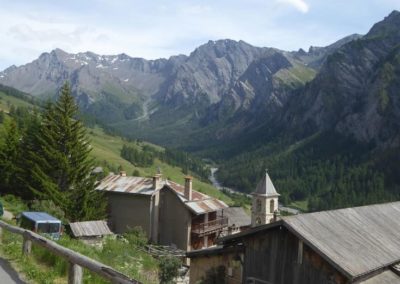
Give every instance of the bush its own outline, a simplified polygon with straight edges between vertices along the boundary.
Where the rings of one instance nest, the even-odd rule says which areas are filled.
[[[172,256],[164,256],[160,258],[159,263],[159,269],[160,267],[159,275],[160,283],[172,283],[173,279],[178,276],[178,269],[179,269],[181,265],[181,261],[177,258]]]
[[[30,206],[30,209],[34,211],[42,211],[47,213],[61,220],[62,220],[63,223],[67,223],[65,219],[65,214],[63,210],[61,208],[54,204],[54,202],[50,200],[33,200]]]

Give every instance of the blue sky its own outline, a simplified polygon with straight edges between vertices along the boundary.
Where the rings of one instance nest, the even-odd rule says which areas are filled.
[[[308,49],[309,45],[320,46],[327,45],[347,35],[354,33],[365,34],[374,23],[381,20],[393,10],[400,10],[400,0],[220,0],[86,0],[74,1],[23,0],[13,1],[1,0],[0,21],[0,70],[13,64],[20,65],[32,61],[42,53],[58,48],[75,53],[89,50],[101,54],[111,54],[126,53],[131,56],[151,59],[180,54],[188,54],[198,46],[210,40],[225,39],[243,40],[253,45],[273,47],[287,50]]]

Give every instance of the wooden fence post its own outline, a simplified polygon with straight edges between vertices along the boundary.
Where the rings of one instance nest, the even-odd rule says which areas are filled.
[[[13,226],[0,220],[0,228],[1,228],[15,234],[23,236],[22,254],[27,255],[31,254],[32,244],[38,245],[59,256],[69,261],[68,284],[81,284],[83,277],[83,267],[97,274],[101,277],[108,280],[112,283],[123,284],[142,284],[139,281],[132,279],[125,275],[106,265],[56,243],[37,234],[19,227]],[[0,283],[2,282],[0,278]]]
[[[24,235],[23,236],[23,248],[22,248],[24,256],[25,255],[29,255],[31,252],[32,242],[29,238],[28,236]]]
[[[69,263],[68,280],[68,284],[80,284],[82,283],[83,275],[83,271],[82,267],[78,265],[71,262]]]

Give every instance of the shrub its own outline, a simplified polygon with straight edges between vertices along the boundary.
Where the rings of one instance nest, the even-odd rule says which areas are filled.
[[[160,258],[159,263],[159,269],[160,267],[159,275],[160,283],[172,283],[173,279],[178,276],[178,270],[181,265],[181,261],[177,258],[172,256],[164,256]]]

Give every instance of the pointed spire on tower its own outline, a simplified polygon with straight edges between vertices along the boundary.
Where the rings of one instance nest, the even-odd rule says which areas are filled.
[[[258,184],[255,191],[254,190],[253,194],[268,196],[269,197],[280,196],[279,192],[278,194],[270,178],[268,173],[268,169],[266,169],[265,172],[265,174],[261,181]]]

